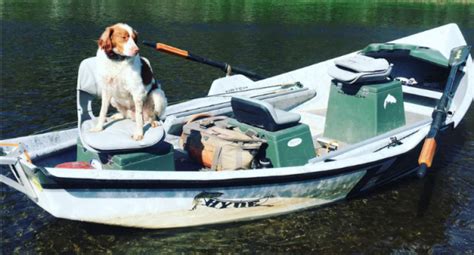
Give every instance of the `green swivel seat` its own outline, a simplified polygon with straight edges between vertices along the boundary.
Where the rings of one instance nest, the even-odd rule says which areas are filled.
[[[269,103],[259,100],[244,97],[234,96],[231,100],[231,104],[235,119],[230,120],[228,124],[236,126],[242,131],[248,133],[253,134],[266,141],[265,157],[270,160],[273,167],[279,167],[298,166],[306,164],[310,158],[315,157],[315,151],[309,127],[305,124],[299,122],[301,118],[299,114],[285,111],[275,108]]]
[[[326,117],[324,133],[324,137],[334,140],[349,144],[356,143],[405,125],[405,119],[403,95],[401,84],[399,81],[390,79],[389,77],[392,67],[385,59],[381,58],[376,59],[359,54],[348,58],[335,60],[335,65],[330,67],[328,71],[329,75],[334,78],[330,86],[330,92]]]

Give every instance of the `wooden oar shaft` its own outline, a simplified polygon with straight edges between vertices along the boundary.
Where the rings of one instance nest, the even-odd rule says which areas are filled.
[[[147,41],[143,41],[143,44],[154,48],[158,51],[173,55],[187,59],[193,61],[215,67],[220,69],[226,72],[231,72],[241,74],[249,77],[253,79],[258,80],[265,79],[266,77],[259,75],[254,72],[230,65],[224,62],[220,62],[216,61],[196,55],[188,51],[171,46],[166,44],[160,43],[156,43]]]

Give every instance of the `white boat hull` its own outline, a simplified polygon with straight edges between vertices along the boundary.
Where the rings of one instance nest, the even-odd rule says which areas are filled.
[[[394,148],[390,155],[383,151],[369,159],[360,156],[358,160],[351,159],[328,162],[315,161],[304,166],[243,171],[209,172],[159,172],[110,170],[89,170],[42,168],[22,160],[17,163],[16,169],[24,171],[26,175],[22,180],[23,186],[31,187],[31,191],[25,193],[42,208],[58,218],[123,226],[145,228],[173,228],[242,221],[273,216],[328,204],[359,194],[400,178],[413,172],[417,168],[412,159],[418,155],[422,138],[420,130],[425,129],[427,125],[422,125],[414,130],[406,130],[400,134],[405,135],[416,132],[411,136],[415,139],[405,141],[403,145]],[[388,141],[379,141],[375,146],[384,147]],[[365,145],[373,148],[374,143]],[[338,157],[343,159],[345,154]]]
[[[290,183],[282,185],[268,185],[249,187],[240,187],[178,190],[136,189],[119,189],[79,190],[50,189],[42,191],[39,197],[39,205],[56,217],[74,220],[141,228],[171,228],[230,222],[253,219],[277,215],[333,202],[344,198],[364,175],[366,171],[362,170],[357,172],[330,178],[311,181]],[[207,198],[195,198],[204,193],[217,193],[216,198],[211,195]]]

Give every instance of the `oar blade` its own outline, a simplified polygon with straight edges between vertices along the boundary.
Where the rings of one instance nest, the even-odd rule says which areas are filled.
[[[465,45],[464,46],[460,46],[452,49],[451,52],[449,61],[449,65],[451,66],[460,65],[464,63],[467,59],[470,53],[471,46]]]

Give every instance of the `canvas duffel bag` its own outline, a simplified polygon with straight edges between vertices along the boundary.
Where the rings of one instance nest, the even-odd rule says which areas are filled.
[[[200,163],[205,167],[218,171],[226,170],[251,169],[251,164],[257,152],[265,141],[253,135],[246,134],[242,132],[237,128],[228,126],[228,118],[224,116],[206,117],[195,120],[203,115],[191,118],[189,122],[183,126],[183,130],[180,141],[182,148],[188,152],[190,158]]]

